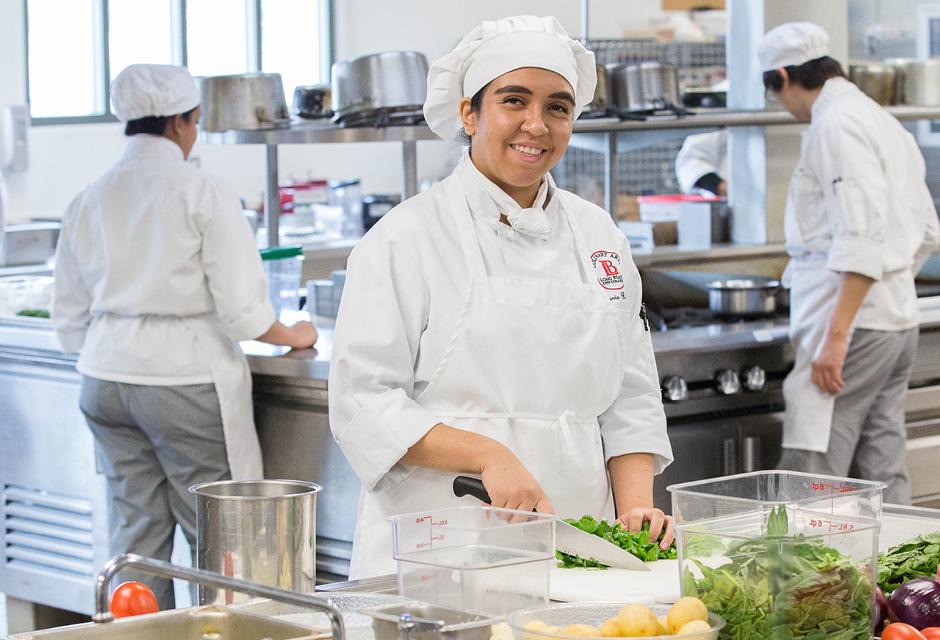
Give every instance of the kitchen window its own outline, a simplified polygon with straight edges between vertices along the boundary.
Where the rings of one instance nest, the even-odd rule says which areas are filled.
[[[116,121],[110,106],[109,84],[123,68],[132,63],[183,64],[196,76],[242,73],[261,70],[281,73],[288,101],[296,85],[328,83],[332,54],[332,0],[123,0],[25,0],[26,30],[27,90],[32,125],[81,124]]]

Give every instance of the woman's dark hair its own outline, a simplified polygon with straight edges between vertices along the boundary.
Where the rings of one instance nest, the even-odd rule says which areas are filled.
[[[167,123],[175,116],[149,116],[129,121],[125,125],[124,135],[131,136],[139,134],[162,135],[165,131]],[[198,106],[182,114],[183,119],[189,122]]]
[[[477,114],[481,111],[483,96],[490,83],[487,83],[472,96],[470,104],[472,111]],[[470,137],[462,128],[457,135],[457,141],[465,146],[469,146],[471,141]]]
[[[784,67],[791,83],[796,83],[809,90],[821,88],[828,79],[835,77],[847,77],[840,63],[831,57],[825,56],[807,62],[797,66],[788,66]],[[764,88],[778,92],[783,88],[784,79],[778,68],[770,71],[765,71],[763,75]]]

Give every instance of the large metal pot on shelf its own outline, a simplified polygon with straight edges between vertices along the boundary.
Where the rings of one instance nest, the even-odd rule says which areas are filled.
[[[610,110],[622,115],[648,112],[663,109],[667,109],[681,104],[676,66],[669,64],[651,61],[641,63],[608,65],[607,72],[610,79]]]
[[[285,97],[281,76],[277,73],[247,73],[243,74],[201,77],[198,79],[201,96],[202,113],[200,120],[200,127],[203,131],[216,132],[231,130],[247,130],[277,128],[288,126],[291,120]]]
[[[332,107],[335,121],[344,126],[367,125],[407,124],[420,122],[423,117],[422,111],[427,91],[428,62],[423,53],[412,51],[396,51],[371,54],[334,63],[332,67]]]
[[[911,61],[907,68],[907,78],[905,83],[906,99],[909,104],[921,106],[940,106],[940,58],[932,58],[928,59]]]
[[[879,104],[885,106],[900,103],[898,92],[898,75],[902,73],[896,66],[887,63],[873,62],[860,62],[849,65],[849,80],[857,85],[860,90]]]
[[[610,102],[610,87],[607,67],[597,63],[596,68],[597,81],[594,94],[591,102],[586,105],[583,110],[580,118],[594,118],[606,116],[608,113]]]

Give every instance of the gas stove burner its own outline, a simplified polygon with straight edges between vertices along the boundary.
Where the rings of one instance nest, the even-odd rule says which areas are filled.
[[[349,113],[334,119],[342,127],[372,127],[379,128],[391,126],[403,126],[419,124],[424,121],[422,109],[410,110],[398,110],[380,109]]]
[[[706,307],[680,307],[664,308],[657,311],[647,310],[650,327],[653,331],[665,331],[698,327],[720,324],[734,324],[770,318],[747,316],[723,315],[716,314]],[[783,313],[781,317],[786,317]]]

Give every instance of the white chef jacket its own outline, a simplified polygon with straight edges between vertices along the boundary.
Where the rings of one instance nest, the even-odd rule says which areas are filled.
[[[63,351],[81,351],[77,367],[82,374],[105,380],[135,384],[182,385],[213,382],[209,359],[187,322],[211,322],[233,340],[254,339],[268,330],[276,318],[267,295],[267,283],[254,239],[236,195],[223,182],[186,163],[179,145],[163,137],[142,134],[131,137],[121,160],[74,199],[65,212],[56,255],[53,319]]]
[[[351,253],[334,339],[329,385],[330,423],[335,439],[367,490],[380,490],[406,474],[398,460],[440,420],[416,402],[440,364],[466,296],[469,278],[453,212],[442,183],[402,203],[383,217]],[[605,211],[579,198],[580,208],[567,214],[580,227],[590,252],[605,250],[620,254],[626,298],[610,302],[624,307],[622,330],[627,348],[621,394],[599,419],[605,458],[640,452],[654,454],[656,474],[672,461],[651,340],[640,313],[641,283],[626,240]],[[501,277],[548,278],[583,283],[571,229],[556,209],[550,217],[551,233],[543,238],[524,235],[499,221],[500,213],[514,206],[509,196],[482,175],[465,156],[476,178],[466,195],[488,275]],[[555,188],[549,177],[546,190],[550,198]]]
[[[938,221],[933,201],[925,183],[925,163],[914,138],[897,120],[846,79],[834,78],[827,81],[813,106],[811,124],[803,134],[801,156],[791,182],[785,232],[788,253],[796,260],[824,259],[826,267],[833,272],[853,272],[875,279],[857,315],[854,327],[895,332],[915,327],[919,323],[914,278],[928,256],[938,248]]]
[[[718,131],[692,135],[686,138],[676,158],[675,169],[680,188],[683,193],[690,193],[696,188],[695,183],[702,177],[710,173],[715,173],[727,182],[729,169],[727,152],[728,142],[728,133],[726,128]]]

